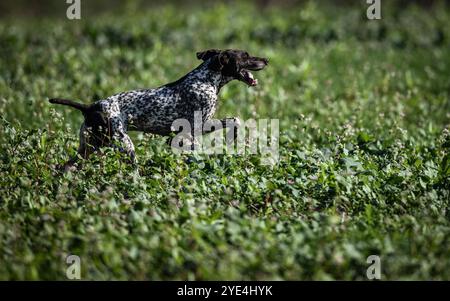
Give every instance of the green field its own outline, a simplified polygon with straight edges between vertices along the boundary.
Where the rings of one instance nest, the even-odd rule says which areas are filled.
[[[313,1],[297,6],[260,7],[252,4],[212,4],[207,7],[158,6],[146,9],[131,5],[119,13],[90,15],[71,22],[62,15],[38,19],[2,18],[0,27],[0,279],[66,279],[66,256],[73,253],[81,258],[81,277],[85,280],[121,279],[258,280],[365,280],[369,254],[381,257],[382,280],[411,279],[450,279],[450,98],[450,6],[440,3],[426,9],[415,5],[398,6],[383,2],[383,20],[367,21],[365,0],[352,6],[338,7]],[[56,167],[76,152],[82,115],[71,108],[49,105],[47,98],[60,97],[91,102],[122,91],[155,87],[178,79],[199,64],[195,52],[210,48],[239,48],[270,59],[270,66],[257,74],[260,85],[252,89],[237,81],[223,88],[216,117],[265,118],[280,120],[280,163],[272,167],[263,164],[259,155],[221,155],[199,156],[189,164],[186,155],[175,155],[162,137],[139,133],[131,134],[137,149],[139,175],[113,149],[105,149],[105,156],[92,156],[78,171],[61,174]]]

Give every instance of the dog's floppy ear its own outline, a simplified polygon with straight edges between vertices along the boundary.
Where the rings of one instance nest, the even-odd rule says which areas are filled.
[[[209,50],[198,52],[196,54],[197,58],[202,60],[205,61],[214,56],[220,54],[221,51],[218,49],[209,49]]]
[[[221,71],[225,65],[229,62],[229,57],[227,52],[225,51],[221,51],[217,49],[212,49],[201,52],[197,52],[197,58],[202,60],[205,61],[211,58],[212,58],[212,60],[209,65],[209,69],[216,71]]]

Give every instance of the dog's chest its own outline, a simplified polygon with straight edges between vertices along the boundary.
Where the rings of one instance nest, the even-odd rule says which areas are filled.
[[[215,112],[216,108],[217,100],[217,88],[207,83],[194,83],[187,89],[186,94],[182,97],[184,98],[182,101],[186,106],[187,111],[201,111],[202,113],[203,120],[207,120],[211,118]]]

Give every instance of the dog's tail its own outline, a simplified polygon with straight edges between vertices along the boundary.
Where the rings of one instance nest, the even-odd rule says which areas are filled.
[[[82,104],[83,103],[78,103],[74,101],[65,99],[53,98],[55,99],[50,99],[49,102],[53,104],[58,104],[70,106],[83,112],[84,114],[90,107],[90,105]]]

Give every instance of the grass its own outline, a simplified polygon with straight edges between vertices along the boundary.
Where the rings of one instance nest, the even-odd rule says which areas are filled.
[[[0,26],[0,279],[66,279],[66,255],[75,254],[81,257],[82,279],[188,279],[192,280],[237,279],[315,279],[365,280],[368,255],[380,255],[383,280],[410,279],[450,279],[450,155],[449,111],[450,73],[450,9],[443,3],[425,10],[414,5],[401,7],[383,2],[383,20],[366,21],[364,4],[344,7],[311,3],[289,8],[271,7],[263,10],[249,3],[236,5],[215,4],[202,9],[180,10],[170,5],[143,11],[131,6],[123,15],[107,14],[70,22],[62,16],[38,20],[2,19]],[[81,114],[68,108],[50,106],[46,100],[51,97],[62,97],[90,102],[125,90],[157,86],[179,78],[198,64],[194,52],[210,48],[239,48],[270,59],[270,66],[258,74],[260,86],[247,89],[242,83],[234,82],[223,89],[217,117],[270,118],[280,120],[280,163],[272,167],[263,165],[258,155],[211,155],[187,164],[184,156],[174,154],[160,137],[139,133],[132,136],[137,149],[140,177],[110,148],[103,157],[94,156],[77,172],[59,175],[55,167],[75,153]]]

